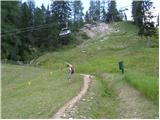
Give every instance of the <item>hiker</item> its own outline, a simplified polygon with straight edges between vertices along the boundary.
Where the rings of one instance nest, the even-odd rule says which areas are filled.
[[[73,65],[72,65],[68,63],[67,62],[68,74],[67,79],[70,80],[72,75],[74,72],[74,70]]]

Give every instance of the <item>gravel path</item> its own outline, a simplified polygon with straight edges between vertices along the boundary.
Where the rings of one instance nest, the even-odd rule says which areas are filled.
[[[119,102],[119,106],[117,110],[119,114],[119,118],[134,118],[151,119],[158,118],[158,107],[155,105],[150,102],[152,101],[149,101],[138,91],[132,87],[127,84],[128,83],[123,83],[123,85],[119,86],[117,87],[119,88],[117,88],[119,92],[118,94]]]
[[[117,109],[118,116],[117,117],[117,118],[122,119],[122,118],[124,119],[128,118],[133,119],[133,118],[135,119],[139,118],[140,119],[158,119],[159,117],[159,110],[158,105],[153,104],[153,103],[146,98],[137,90],[131,86],[125,81],[120,81],[118,76],[116,80],[112,75],[108,74],[103,74],[104,78],[107,78],[108,82],[112,87],[112,88],[116,90],[118,95],[117,98],[119,102]]]
[[[61,118],[65,118],[65,112],[69,112],[80,99],[86,94],[90,84],[91,80],[91,76],[89,75],[80,74],[84,76],[84,84],[81,90],[78,95],[74,97],[62,107],[60,108],[56,114],[54,114],[52,118],[55,119]]]

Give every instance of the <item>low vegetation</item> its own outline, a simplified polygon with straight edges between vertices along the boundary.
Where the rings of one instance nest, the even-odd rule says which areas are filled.
[[[108,85],[105,79],[100,78],[101,74],[106,73],[110,74],[112,73],[117,74],[121,74],[119,70],[118,63],[120,60],[124,61],[125,73],[122,78],[139,90],[146,98],[158,104],[159,93],[158,88],[159,88],[158,81],[158,39],[154,38],[151,38],[151,44],[154,44],[154,47],[148,47],[146,39],[137,36],[137,28],[129,22],[119,22],[108,25],[113,28],[113,32],[104,36],[98,36],[94,39],[85,39],[82,44],[75,47],[73,46],[65,47],[54,52],[47,53],[44,55],[33,61],[33,63],[29,66],[2,65],[2,118],[50,118],[54,114],[56,110],[72,97],[79,91],[82,84],[82,78],[79,77],[78,73],[87,73],[91,74],[95,76],[90,90],[88,94],[85,99],[93,96],[94,99],[93,102],[87,104],[89,106],[86,109],[86,103],[80,102],[80,113],[77,113],[78,118],[84,118],[78,115],[86,114],[87,118],[116,118],[116,114],[115,110],[117,103],[115,99],[116,93]],[[65,66],[65,62],[70,62],[75,66],[76,70],[76,74],[73,78],[70,84],[66,80]]]
[[[60,107],[64,104],[79,92],[82,85],[82,78],[79,77],[79,75],[75,74],[70,82],[66,80],[66,76],[65,69],[61,70],[42,69],[29,66],[23,66],[11,65],[7,64],[9,65],[2,65],[2,118],[34,118],[50,118],[58,109]]]
[[[102,73],[118,73],[119,71],[118,62],[120,61],[124,61],[125,69],[125,75],[127,79],[128,77],[127,81],[129,81],[129,79],[135,80],[134,84],[131,82],[129,82],[135,86],[137,80],[137,77],[131,77],[136,75],[137,72],[140,78],[139,81],[142,84],[138,87],[145,90],[140,90],[142,93],[150,99],[154,101],[158,101],[158,47],[149,47],[148,48],[146,39],[137,36],[138,31],[137,27],[128,22],[120,22],[118,23],[112,24],[109,26],[114,28],[114,29],[112,33],[106,36],[102,37],[98,36],[94,39],[89,39],[84,42],[85,44],[79,46],[75,48],[68,49],[67,51],[63,50],[58,51],[54,53],[49,53],[41,57],[35,61],[35,65],[38,61],[44,68],[46,66],[57,69],[57,68],[63,66],[64,61],[69,61],[74,64],[76,68],[76,72],[83,73],[89,73],[94,75]],[[150,88],[154,88],[154,90],[148,89],[144,89],[144,84],[145,84],[143,79],[141,79],[141,76],[145,76],[147,73],[147,77],[145,77],[146,81],[150,83],[150,82],[155,84],[150,84]],[[153,44],[157,46],[158,46],[158,41],[159,40],[154,37],[151,38],[151,45]],[[147,94],[143,92],[151,93],[151,91],[154,92],[154,98],[152,94]],[[55,63],[59,63],[57,67],[56,68]],[[118,32],[114,32],[114,30],[119,30]],[[123,36],[122,33],[126,33]]]
[[[159,95],[158,97],[159,91],[158,81],[157,77],[159,76],[153,76],[142,73],[140,73],[132,71],[133,72],[129,71],[131,72],[127,72],[126,75],[125,80],[126,80],[136,88],[147,97],[153,101],[158,104],[159,100]]]
[[[71,119],[72,117],[74,118],[83,119],[87,118],[91,119],[95,119],[99,118],[100,119],[111,118],[115,118],[117,114],[116,109],[118,101],[116,99],[116,94],[110,86],[109,88],[107,81],[101,78],[101,77],[97,77],[92,80],[92,86],[91,84],[90,89],[87,95],[83,98],[75,109],[75,113],[70,115]]]

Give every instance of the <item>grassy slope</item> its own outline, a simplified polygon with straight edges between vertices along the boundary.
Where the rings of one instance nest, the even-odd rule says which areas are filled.
[[[64,70],[60,71],[51,70],[32,67],[27,66],[7,65],[2,65],[2,118],[48,118],[52,116],[60,106],[61,106],[67,101],[77,94],[82,84],[82,78],[78,77],[80,76],[75,74],[72,80],[70,84],[66,79],[65,71]]]
[[[55,68],[55,69],[59,68],[59,69],[64,67],[63,64],[66,61],[70,62],[74,64],[76,68],[76,72],[85,73],[98,74],[106,72],[111,73],[116,73],[119,71],[118,68],[118,62],[122,60],[124,61],[126,74],[125,75],[125,79],[129,81],[131,83],[137,88],[145,95],[149,98],[154,101],[158,101],[158,48],[156,47],[147,47],[147,41],[137,36],[137,28],[131,24],[126,22],[122,22],[124,23],[118,23],[110,25],[114,28],[119,28],[121,32],[113,33],[104,37],[100,37],[98,36],[93,40],[89,40],[84,43],[83,46],[81,45],[78,47],[65,50],[61,50],[55,53],[49,53],[41,57],[37,60],[42,66],[46,67]],[[152,46],[158,45],[158,39],[152,38]],[[81,52],[84,51],[86,52]]]
[[[84,119],[104,119],[109,119],[118,118],[116,117],[117,115],[116,108],[118,104],[118,100],[116,98],[116,93],[108,84],[106,80],[105,78],[105,80],[100,77],[94,77],[96,78],[92,80],[92,83],[90,87],[89,91],[85,97],[78,103],[77,107],[74,108],[75,113],[69,113],[71,118]],[[113,78],[114,80],[114,77]]]
[[[111,107],[116,105],[117,101],[115,100],[114,95],[106,95],[104,96],[100,94],[105,93],[106,89],[104,88],[108,88],[107,84],[104,84],[105,80],[100,77],[101,73],[119,73],[118,66],[118,61],[123,60],[125,64],[125,75],[124,79],[128,80],[132,84],[150,99],[154,101],[158,101],[158,48],[150,48],[146,47],[146,41],[136,36],[137,31],[136,27],[128,23],[122,22],[124,23],[117,23],[110,26],[121,29],[121,32],[113,33],[104,37],[97,36],[94,40],[88,40],[82,45],[72,48],[65,48],[56,52],[52,53],[48,53],[42,56],[35,61],[33,65],[40,67],[43,72],[44,67],[49,73],[50,70],[57,71],[56,75],[53,79],[52,86],[56,82],[60,85],[64,86],[68,92],[73,89],[78,90],[78,89],[70,87],[65,86],[66,84],[64,78],[64,74],[65,62],[69,62],[73,64],[76,68],[76,73],[87,73],[94,74],[98,79],[93,84],[91,90],[95,90],[95,98],[99,98],[94,101],[93,111],[87,114],[92,118],[116,118],[113,116],[116,116],[114,106],[112,110]],[[26,115],[21,116],[21,118],[25,116],[27,118],[34,118],[38,116],[38,118],[43,118],[48,117],[58,108],[57,103],[55,108],[54,104],[47,102],[48,107],[45,107],[46,111],[42,113],[43,109],[39,108],[39,112],[42,112],[41,116],[36,113],[28,113],[30,108],[26,108]],[[3,104],[7,104],[10,100],[9,90],[9,84],[2,82],[2,89],[4,87],[4,92],[8,93],[8,97],[9,97],[8,101],[4,102]],[[11,116],[6,113],[10,106],[8,105],[1,108],[6,112],[2,112],[4,116]],[[2,81],[8,77],[5,73],[5,67],[7,66],[2,67]],[[53,94],[53,98],[49,95],[50,99],[58,99],[60,104],[66,100],[62,100],[57,97]],[[112,102],[112,106],[104,106],[105,104],[108,105],[108,101]],[[79,81],[76,81],[74,86],[80,86]],[[58,91],[57,93],[63,94],[63,92],[65,96],[66,91]],[[158,44],[158,40],[154,40],[154,44]],[[47,90],[43,95],[49,94]],[[105,110],[108,113],[101,113]],[[64,72],[61,75],[61,69]],[[59,80],[63,81],[63,83],[57,81]],[[50,85],[52,84],[47,82],[46,84]],[[78,75],[74,78],[78,79]],[[27,100],[29,96],[25,96]],[[41,97],[42,101],[45,97]],[[5,99],[3,94],[2,99]],[[30,99],[29,105],[32,101]],[[38,108],[32,107],[36,110]],[[10,112],[11,115],[14,110]],[[98,114],[97,111],[101,111]],[[24,72],[29,70],[26,69]],[[13,69],[15,67],[10,67]],[[111,91],[113,89],[109,88]],[[103,102],[98,101],[102,100]],[[40,74],[44,72],[38,73]],[[51,88],[54,89],[54,87]],[[31,93],[34,94],[34,92]],[[83,105],[86,106],[86,104]]]
[[[114,95],[111,97],[107,95],[102,97],[100,94],[105,92],[105,89],[100,81],[106,81],[100,77],[102,73],[119,73],[118,62],[123,60],[125,65],[125,75],[121,77],[126,80],[139,90],[143,95],[157,104],[158,104],[158,92],[159,88],[158,81],[158,47],[147,47],[147,41],[137,36],[137,32],[138,32],[137,28],[130,23],[124,22],[122,23],[116,23],[109,26],[120,29],[121,32],[113,33],[104,37],[97,36],[94,40],[89,40],[84,42],[83,46],[81,45],[75,48],[70,49],[65,51],[63,50],[56,53],[50,53],[38,59],[37,62],[40,62],[43,67],[49,64],[50,67],[53,68],[54,64],[51,64],[51,61],[61,62],[68,61],[74,64],[76,68],[76,72],[83,73],[88,73],[93,74],[99,78],[92,86],[91,90],[95,91],[95,100],[91,101],[90,105],[92,106],[92,110],[85,110],[90,107],[85,108],[90,104],[87,102],[83,102],[78,106],[82,108],[77,111],[80,112],[74,115],[78,116],[75,118],[83,118],[83,113],[85,113],[88,118],[116,118],[116,113],[115,108],[117,107],[112,107],[107,104],[109,100],[112,106],[116,106],[117,102]],[[158,46],[158,39],[154,38],[151,38],[152,42],[151,46]],[[59,67],[64,65],[60,64],[59,63]],[[107,89],[108,87],[106,83],[105,86]],[[112,87],[108,89],[112,91]],[[56,59],[57,55],[59,59]]]

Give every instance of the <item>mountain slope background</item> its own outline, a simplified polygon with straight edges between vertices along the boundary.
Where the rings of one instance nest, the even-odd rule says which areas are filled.
[[[82,84],[82,79],[79,74],[84,73],[92,75],[96,77],[93,81],[87,97],[90,97],[89,102],[87,98],[82,99],[83,104],[80,103],[78,113],[68,114],[68,117],[83,118],[119,118],[119,111],[117,111],[119,104],[117,87],[113,88],[111,84],[115,84],[123,82],[138,91],[149,103],[153,112],[149,112],[149,116],[142,115],[137,118],[158,118],[158,112],[159,96],[158,73],[158,38],[154,37],[150,38],[151,46],[147,45],[148,41],[144,38],[137,36],[138,28],[130,22],[116,22],[118,23],[106,24],[85,25],[78,34],[77,32],[75,39],[79,45],[73,45],[67,46],[54,52],[47,53],[34,60],[31,65],[20,66],[7,64],[2,64],[2,118],[49,118],[62,106],[70,99],[78,93]],[[66,67],[65,62],[72,63],[76,69],[76,73],[69,84],[66,79]],[[118,62],[123,60],[125,68],[125,74],[122,75],[119,69]],[[122,118],[135,118],[138,116],[129,116],[127,117],[122,115]],[[94,102],[94,106],[92,108],[86,107],[86,104],[91,106]],[[111,77],[108,78],[104,77],[104,73]],[[87,113],[84,109],[88,108]],[[122,114],[126,112],[122,112]]]

